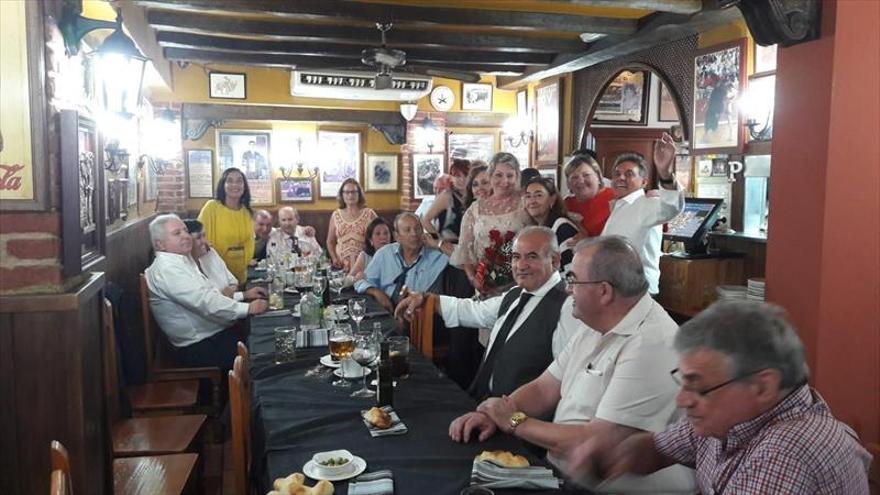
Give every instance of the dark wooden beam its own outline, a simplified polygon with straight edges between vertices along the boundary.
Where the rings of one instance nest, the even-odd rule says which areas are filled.
[[[150,25],[160,31],[175,31],[213,35],[227,35],[259,37],[270,37],[270,39],[299,41],[318,41],[322,43],[349,44],[361,46],[378,43],[380,36],[375,28],[338,25],[322,25],[271,20],[267,21],[180,11],[151,10],[147,16]],[[408,29],[404,26],[396,26],[388,35],[388,46],[405,49],[414,47],[419,48],[431,47],[444,49],[513,52],[561,53],[582,51],[585,46],[580,40],[509,35],[486,34],[462,32],[429,31],[424,29]]]
[[[218,63],[312,69],[367,70],[374,70],[358,61],[318,56],[306,56],[263,53],[244,53],[169,47],[164,49],[164,54],[166,59],[205,63]],[[444,62],[442,63],[432,63],[431,67],[485,73],[523,73],[526,67],[516,65],[482,64]]]
[[[703,8],[701,0],[627,0],[624,6],[620,0],[550,0],[556,2],[576,5],[580,6],[624,8],[682,14],[693,14],[698,12]]]
[[[738,9],[726,9],[724,10],[708,10],[689,16],[673,14],[655,14],[646,19],[636,35],[627,37],[615,36],[606,37],[592,44],[589,50],[580,54],[565,54],[558,56],[548,68],[527,71],[524,75],[516,77],[500,76],[495,84],[501,89],[513,89],[528,83],[579,70],[599,63],[683,38],[742,19]]]
[[[362,46],[324,43],[317,41],[284,41],[258,40],[175,32],[160,31],[156,36],[160,46],[169,47],[238,52],[265,53],[309,56],[330,57],[360,61],[362,53],[362,49],[376,44]],[[479,52],[475,51],[461,52],[445,49],[406,49],[406,58],[409,63],[425,64],[444,63],[520,65],[531,65],[546,66],[553,60],[551,54],[530,53]]]
[[[398,111],[361,110],[293,107],[283,106],[212,104],[199,104],[183,103],[182,108],[182,119],[217,120],[267,120],[290,121],[359,123],[373,125],[402,125],[406,122]]]
[[[295,15],[301,18],[321,20],[357,20],[375,22],[392,21],[396,24],[403,24],[428,26],[437,25],[454,25],[497,28],[501,27],[513,30],[536,31],[585,32],[626,35],[636,31],[635,20],[540,12],[522,12],[507,10],[484,10],[464,8],[451,8],[426,6],[366,3],[341,0],[306,0],[286,1],[260,0],[183,0],[138,0],[139,4],[150,7],[185,10],[208,9],[221,9],[227,12],[239,12]]]
[[[486,127],[501,128],[504,124],[511,116],[510,114],[491,112],[451,112],[446,114],[446,124],[447,128],[452,127]]]

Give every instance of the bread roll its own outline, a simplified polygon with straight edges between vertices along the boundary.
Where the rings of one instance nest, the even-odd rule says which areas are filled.
[[[274,485],[274,490],[267,495],[333,495],[334,491],[334,487],[331,482],[324,480],[319,481],[314,487],[304,486],[305,476],[301,473],[294,473],[286,478],[280,478],[275,480]]]
[[[366,420],[379,429],[386,429],[391,427],[392,423],[392,419],[388,413],[379,407],[372,407],[366,414]]]
[[[489,460],[503,467],[510,468],[518,468],[527,467],[530,465],[527,459],[523,456],[514,454],[508,451],[498,451],[484,451],[476,457],[477,461]]]

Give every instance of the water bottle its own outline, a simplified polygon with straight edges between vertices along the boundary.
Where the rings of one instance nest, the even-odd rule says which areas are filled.
[[[321,301],[312,291],[306,291],[300,301],[301,323],[301,329],[315,329],[320,327],[322,314]]]

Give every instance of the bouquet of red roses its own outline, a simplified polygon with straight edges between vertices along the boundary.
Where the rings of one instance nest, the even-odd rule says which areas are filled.
[[[506,286],[513,282],[512,272],[510,264],[512,248],[512,243],[515,233],[508,230],[503,236],[499,230],[493,229],[488,233],[492,244],[484,250],[483,260],[478,263],[475,277],[481,291],[485,292],[489,290]]]

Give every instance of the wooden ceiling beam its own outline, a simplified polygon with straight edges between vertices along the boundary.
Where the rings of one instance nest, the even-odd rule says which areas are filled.
[[[330,57],[360,61],[364,46],[323,43],[319,41],[285,41],[257,40],[176,32],[160,31],[157,35],[157,40],[162,47],[169,47],[238,52],[265,53]],[[451,63],[478,64],[527,65],[545,66],[552,62],[552,54],[525,53],[481,52],[474,51],[464,52],[436,49],[416,49],[405,49],[407,61],[416,64]]]
[[[159,31],[195,32],[212,35],[261,36],[282,40],[303,41],[319,41],[323,43],[350,44],[361,46],[368,44],[378,44],[380,37],[378,30],[374,28],[336,25],[323,25],[247,19],[179,11],[150,10],[147,15],[150,25]],[[416,30],[396,26],[388,35],[388,45],[395,48],[430,47],[445,49],[531,53],[548,53],[581,52],[585,46],[580,40],[507,35]]]
[[[270,66],[279,67],[311,69],[328,69],[372,71],[372,68],[352,60],[323,57],[262,53],[245,53],[170,47],[164,49],[164,54],[167,59],[203,63]],[[485,64],[473,64],[449,62],[429,64],[434,68],[485,73],[511,73],[520,74],[525,71],[525,66],[515,65]],[[406,70],[397,70],[402,73]]]
[[[450,25],[502,28],[525,31],[555,31],[580,33],[584,32],[621,35],[633,34],[637,30],[636,20],[540,12],[524,12],[505,10],[481,10],[477,9],[367,3],[342,0],[305,0],[287,1],[265,0],[188,0],[137,0],[140,5],[173,10],[219,9],[228,12],[240,12],[281,15],[294,15],[300,18],[324,20],[354,20],[376,22],[392,21],[396,24],[417,26]]]
[[[654,14],[647,19],[636,35],[627,37],[611,36],[599,40],[591,45],[589,50],[580,54],[561,54],[548,68],[527,70],[522,76],[499,76],[496,84],[501,89],[514,89],[530,82],[536,82],[546,78],[572,72],[609,60],[700,33],[710,29],[735,22],[742,19],[739,10],[731,8],[723,10],[706,10],[690,16],[674,14]]]
[[[575,5],[579,6],[621,8],[622,7],[630,9],[643,10],[681,14],[693,14],[699,12],[703,7],[701,0],[627,0],[624,6],[620,0],[550,0],[555,2]]]

